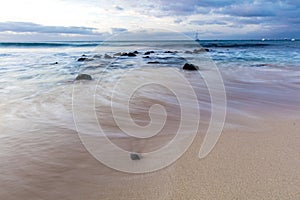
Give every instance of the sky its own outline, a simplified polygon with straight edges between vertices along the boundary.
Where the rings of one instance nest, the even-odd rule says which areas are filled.
[[[135,1],[123,0],[6,0],[1,2],[0,11],[0,41],[4,42],[35,41],[83,40],[105,40],[113,35],[125,32],[132,32],[149,28],[165,32],[178,32],[186,34],[191,37],[195,37],[196,31],[200,39],[255,39],[268,38],[272,39],[291,38],[300,38],[300,0],[172,0],[139,0]]]

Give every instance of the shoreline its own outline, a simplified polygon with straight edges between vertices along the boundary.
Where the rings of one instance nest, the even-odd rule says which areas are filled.
[[[76,133],[62,129],[45,131],[38,135],[34,132],[7,136],[1,139],[1,150],[0,159],[2,164],[0,168],[1,181],[0,197],[10,199],[60,199],[73,200],[85,198],[90,199],[117,199],[121,196],[125,199],[163,199],[162,197],[169,199],[248,199],[296,199],[300,197],[297,187],[300,179],[300,173],[297,166],[300,164],[298,146],[300,142],[300,136],[298,132],[300,128],[300,118],[292,120],[279,119],[275,120],[266,119],[259,122],[248,121],[250,127],[256,125],[256,130],[239,127],[226,127],[213,151],[206,157],[200,160],[197,156],[203,139],[203,134],[199,133],[191,146],[185,154],[171,166],[153,173],[136,175],[119,172],[106,167],[89,154],[82,145]],[[10,142],[14,142],[14,147],[9,147]],[[128,145],[132,142],[126,142],[122,144]]]

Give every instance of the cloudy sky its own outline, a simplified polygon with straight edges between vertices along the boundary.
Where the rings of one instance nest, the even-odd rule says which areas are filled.
[[[197,31],[200,39],[250,39],[273,38],[300,38],[300,0],[172,0],[139,0],[135,1],[123,0],[6,0],[1,2],[0,11],[0,41],[15,41],[82,40],[101,40],[106,38],[113,34],[117,34],[125,31],[133,31],[146,28],[155,28],[170,31],[180,31],[193,37]]]

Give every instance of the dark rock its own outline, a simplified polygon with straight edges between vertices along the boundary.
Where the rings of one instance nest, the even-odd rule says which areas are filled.
[[[92,61],[94,59],[90,58],[88,58],[82,57],[77,60],[79,62],[88,61]]]
[[[92,77],[90,75],[86,74],[79,74],[76,78],[75,80],[92,80]]]
[[[128,53],[123,53],[119,56],[123,56],[134,57],[137,55],[131,52]]]
[[[153,51],[148,51],[143,54],[145,55],[150,55],[152,53],[156,53]]]
[[[200,48],[202,49],[195,49],[194,48],[193,53],[195,53],[195,54],[204,52],[204,49]]]
[[[170,51],[166,51],[163,53],[175,53],[171,51]]]
[[[82,57],[77,60],[78,62],[82,62],[86,60],[88,58],[84,58]]]
[[[151,58],[149,56],[145,56],[142,58]]]
[[[192,54],[194,52],[188,51],[183,52],[187,54]]]
[[[93,58],[101,58],[103,56],[99,55],[94,55]]]
[[[195,65],[189,63],[185,63],[183,67],[184,70],[199,70],[199,67]]]
[[[121,56],[123,54],[120,52],[113,54],[113,56]]]
[[[86,57],[85,53],[84,55],[83,53],[82,57]]]
[[[137,55],[135,53],[129,52],[127,55],[130,57],[135,57]]]
[[[192,52],[194,53],[197,54],[195,53],[200,53],[207,52],[210,50],[206,48],[202,48],[200,49],[196,49]]]
[[[147,62],[147,64],[159,64],[161,62],[155,61],[151,61]]]
[[[140,155],[135,153],[131,153],[130,156],[131,160],[140,160],[141,158],[141,156]]]
[[[104,59],[111,59],[112,57],[110,55],[106,54],[104,55]]]
[[[137,51],[132,52],[135,54],[139,54],[139,52]]]

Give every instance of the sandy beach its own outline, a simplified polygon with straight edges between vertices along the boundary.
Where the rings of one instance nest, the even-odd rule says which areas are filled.
[[[74,200],[87,199],[212,199],[299,199],[300,172],[298,167],[300,163],[299,157],[300,129],[300,119],[294,117],[290,118],[268,115],[268,118],[258,116],[257,120],[244,118],[242,126],[226,126],[219,141],[211,153],[205,158],[200,160],[198,156],[199,148],[203,139],[203,134],[199,131],[198,136],[189,150],[174,164],[162,170],[153,173],[137,175],[122,173],[111,169],[105,166],[91,156],[82,145],[76,132],[70,132],[66,130],[57,128],[48,132],[34,131],[30,133],[22,133],[1,137],[0,154],[1,165],[0,170],[0,193],[1,199],[13,200],[24,199],[36,200],[41,199],[49,200],[56,199]],[[129,146],[135,141],[125,140],[119,142]],[[238,116],[229,116],[228,120],[237,120]],[[156,141],[162,141],[158,137]]]

